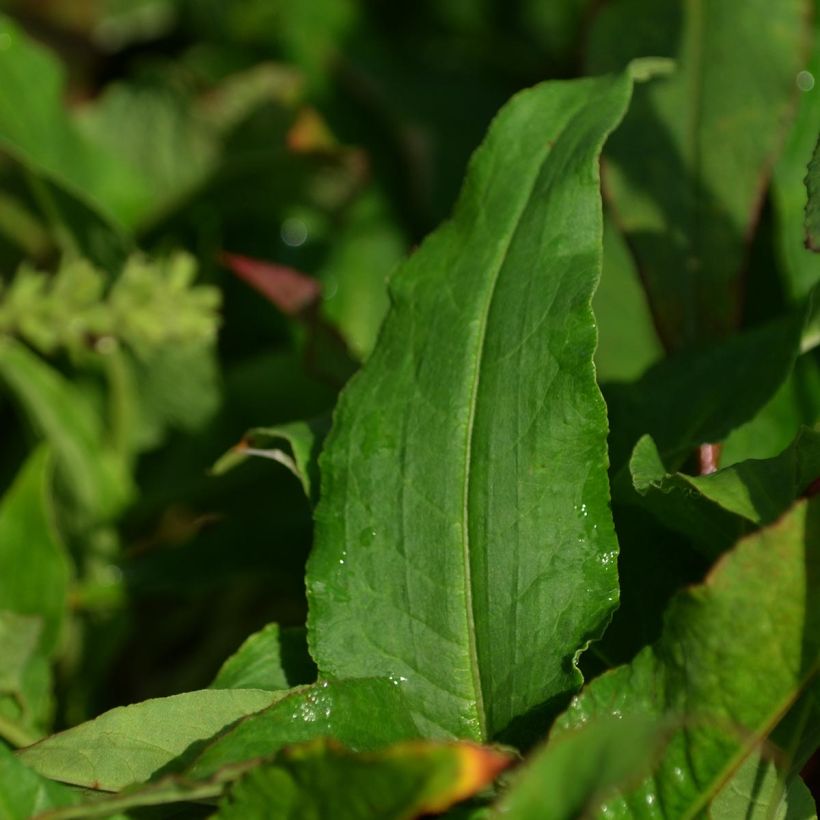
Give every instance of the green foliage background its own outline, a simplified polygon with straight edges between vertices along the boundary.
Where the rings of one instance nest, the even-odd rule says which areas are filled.
[[[608,0],[429,0],[405,5],[366,0],[0,0],[0,818],[134,816],[150,805],[163,817],[407,817],[444,812],[453,817],[812,817],[820,727],[820,532],[810,490],[820,474],[820,382],[816,296],[820,258],[808,251],[818,231],[818,159],[803,185],[820,129],[820,7],[808,0]],[[721,445],[720,472],[706,475],[697,462],[707,444]],[[495,775],[540,744],[518,773]]]

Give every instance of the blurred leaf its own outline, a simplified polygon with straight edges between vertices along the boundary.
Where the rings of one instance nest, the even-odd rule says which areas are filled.
[[[132,223],[151,200],[151,190],[137,174],[103,150],[86,141],[68,118],[61,98],[63,82],[62,74],[54,57],[44,49],[30,41],[22,31],[3,14],[0,19],[3,46],[0,55],[0,147],[44,181],[35,191],[47,217],[55,222],[58,228],[73,233],[75,241],[82,240],[86,229],[73,230],[73,219],[92,223],[87,229],[104,238],[108,257],[128,246],[121,231]],[[86,240],[84,250],[93,252],[96,248]],[[53,186],[62,191],[59,197],[53,195]],[[32,86],[37,88],[37,94],[30,93]]]
[[[418,742],[400,744],[376,753],[353,753],[334,743],[321,740],[283,751],[274,762],[255,768],[234,785],[229,794],[221,803],[217,818],[238,820],[275,817],[285,820],[309,817],[332,817],[341,820],[410,820],[421,815],[438,814],[489,784],[510,761],[509,757],[497,751],[467,744],[448,745]]]
[[[331,738],[357,751],[372,751],[381,749],[393,743],[418,738],[420,733],[411,718],[400,681],[364,678],[344,681],[322,681],[312,686],[294,690],[271,707],[239,723],[207,746],[186,773],[189,778],[208,778],[225,766],[269,755],[286,746],[323,737]]]
[[[147,220],[155,220],[182,202],[187,195],[201,185],[215,166],[219,152],[218,132],[193,110],[193,102],[178,91],[158,83],[126,84],[120,83],[107,86],[104,94],[91,105],[81,107],[76,121],[80,132],[98,150],[106,152],[139,173],[142,182],[151,192],[151,202],[144,204],[128,223],[131,228],[143,227]]]
[[[631,59],[650,55],[676,58],[676,72],[639,89],[625,121],[609,143],[606,185],[619,221],[633,247],[665,345],[673,350],[725,336],[738,326],[742,305],[742,271],[770,170],[780,147],[802,57],[809,0],[782,0],[775,9],[768,0],[749,0],[740,14],[733,0],[683,4],[669,0],[616,0],[602,8],[589,42],[589,67],[592,74],[622,69]]]
[[[203,690],[148,701],[130,706],[116,708],[89,722],[52,736],[19,752],[21,760],[43,776],[78,786],[108,791],[117,791],[129,785],[147,780],[180,755],[191,750],[245,716],[270,706],[279,696],[259,690]]]
[[[219,475],[233,468],[251,456],[267,458],[282,464],[299,479],[308,498],[315,504],[318,499],[319,480],[318,469],[318,459],[324,440],[330,429],[330,417],[323,417],[307,422],[298,422],[266,428],[254,428],[246,433],[243,441],[222,457],[213,468],[214,474]]]
[[[662,750],[665,736],[661,726],[654,720],[635,714],[622,719],[607,717],[593,720],[576,730],[564,732],[540,747],[512,779],[491,817],[507,817],[511,820],[573,820],[580,817],[596,817],[604,800],[617,790],[642,779],[651,768]]]
[[[638,272],[624,240],[610,218],[604,221],[604,257],[601,281],[592,301],[598,332],[598,344],[595,355],[596,370],[599,381],[615,381],[635,379],[662,356],[662,349],[656,333]]]
[[[387,293],[387,277],[403,258],[407,250],[405,239],[395,220],[391,218],[386,205],[375,192],[370,191],[359,198],[344,214],[344,221],[319,274],[324,287],[323,307],[325,314],[341,332],[351,349],[359,359],[364,360],[371,352],[389,304]]]
[[[229,689],[250,688],[274,691],[289,689],[296,686],[312,683],[316,678],[316,668],[308,653],[305,630],[301,628],[281,629],[278,624],[270,624],[260,631],[250,636],[234,654],[225,661],[210,687],[217,689]]]
[[[139,427],[136,444],[141,449],[150,449],[162,444],[169,428],[189,432],[200,432],[215,417],[223,400],[223,389],[218,358],[215,345],[189,344],[162,346],[146,360],[133,362],[137,393],[135,400],[139,406]]]
[[[52,652],[58,639],[67,605],[67,594],[70,572],[69,560],[60,541],[55,525],[51,494],[51,459],[47,450],[41,448],[34,451],[0,504],[0,610],[6,610],[25,615],[36,615],[42,617],[42,635],[39,645],[47,655]]]
[[[67,379],[18,342],[6,337],[0,340],[0,376],[15,396],[34,427],[49,443],[55,455],[58,468],[69,490],[84,510],[99,520],[107,520],[117,515],[128,501],[133,489],[124,465],[106,445],[104,431],[96,409],[77,385]]]
[[[42,734],[51,710],[51,676],[48,661],[41,647],[42,617],[21,615],[12,612],[0,610],[0,737],[16,746],[29,745]]]
[[[811,793],[799,777],[794,777],[788,785],[773,763],[762,756],[752,755],[747,759],[714,799],[709,810],[710,820],[734,820],[741,817],[745,820],[817,820],[817,813]]]
[[[527,34],[534,38],[551,60],[561,63],[568,62],[574,55],[574,51],[580,47],[582,24],[592,4],[591,0],[552,0],[546,3],[539,0],[524,0],[521,4],[521,21]]]
[[[668,718],[676,728],[653,774],[638,787],[624,790],[623,796],[609,800],[601,812],[619,816],[643,816],[652,811],[671,817],[695,817],[709,805],[729,777],[773,729],[786,711],[808,687],[816,695],[820,650],[820,577],[816,571],[820,557],[819,503],[800,502],[776,524],[741,541],[712,571],[704,584],[685,591],[674,599],[665,618],[663,637],[653,646],[642,651],[630,664],[611,671],[589,684],[558,722],[553,738],[605,715]],[[807,700],[806,728],[816,742],[817,704]]]
[[[372,356],[342,395],[322,458],[321,499],[317,509],[315,545],[308,564],[309,638],[321,674],[343,677],[378,674],[400,679],[425,736],[487,740],[532,710],[577,688],[581,679],[573,659],[609,618],[617,596],[614,534],[609,510],[605,452],[606,420],[592,365],[595,335],[590,304],[600,270],[602,225],[597,160],[603,141],[622,116],[632,90],[630,74],[593,80],[545,84],[517,95],[499,114],[474,159],[453,218],[424,242],[390,281],[392,306]]]
[[[80,801],[66,786],[43,779],[29,769],[13,754],[0,743],[0,820],[29,820],[44,811],[62,806],[69,806]]]
[[[222,254],[222,261],[231,271],[248,284],[285,314],[289,316],[297,316],[303,314],[316,304],[320,296],[321,290],[319,283],[312,278],[288,267],[267,262],[235,254]]]

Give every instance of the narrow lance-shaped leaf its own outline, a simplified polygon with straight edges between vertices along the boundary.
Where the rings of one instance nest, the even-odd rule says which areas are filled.
[[[596,334],[590,304],[601,267],[602,220],[597,159],[606,135],[619,123],[631,95],[632,75],[544,84],[516,96],[498,116],[472,162],[455,214],[400,268],[390,283],[392,306],[371,359],[342,396],[322,459],[322,496],[317,512],[315,547],[308,566],[309,639],[321,673],[333,677],[390,676],[403,684],[424,734],[482,740],[496,736],[532,709],[575,690],[581,679],[573,660],[589,639],[599,634],[617,601],[616,544],[608,504],[605,410],[591,366]]]
[[[742,311],[742,277],[750,241],[774,160],[780,148],[796,92],[795,80],[808,44],[805,24],[810,8],[808,0],[747,0],[740,9],[734,0],[615,0],[602,9],[589,44],[589,67],[594,72],[616,70],[638,56],[655,55],[676,59],[676,72],[639,90],[624,124],[607,148],[606,189],[638,260],[660,330],[668,347],[676,349],[707,339],[725,336],[736,327]]]
[[[817,674],[820,657],[820,503],[802,501],[774,525],[744,539],[720,561],[702,585],[680,594],[667,611],[663,635],[657,644],[642,651],[631,664],[617,668],[589,684],[560,719],[551,737],[559,740],[563,732],[605,715],[665,717],[678,725],[651,777],[606,804],[607,817],[695,817],[706,808],[745,759],[756,754],[762,740],[770,734],[788,708],[810,688],[806,697],[796,708],[803,717],[795,722],[814,733],[814,738],[797,737],[803,755],[817,742]],[[801,760],[787,762],[799,768]]]
[[[115,708],[93,720],[52,736],[21,751],[20,756],[25,763],[44,776],[70,784],[107,791],[115,791],[147,779],[199,741],[206,740],[244,716],[268,707],[283,695],[249,688],[245,690],[204,690],[150,700],[130,706]]]

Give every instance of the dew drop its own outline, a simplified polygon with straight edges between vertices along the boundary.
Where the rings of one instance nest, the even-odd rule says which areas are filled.
[[[374,528],[370,527],[366,527],[360,532],[359,537],[359,541],[362,546],[369,546],[374,540],[376,536],[376,532]]]
[[[806,92],[811,91],[815,85],[815,78],[811,72],[804,70],[797,73],[796,82],[797,86],[801,91]]]

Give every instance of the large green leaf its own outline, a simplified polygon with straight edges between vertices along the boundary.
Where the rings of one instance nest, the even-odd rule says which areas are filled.
[[[272,754],[285,746],[324,737],[332,738],[355,750],[362,751],[378,750],[392,743],[417,738],[419,733],[411,718],[403,692],[395,682],[383,679],[358,679],[343,681],[321,681],[313,686],[296,689],[269,708],[241,722],[206,747],[187,772],[190,777],[199,779],[213,776],[223,767]]]
[[[70,784],[108,791],[115,791],[146,780],[177,757],[247,715],[266,708],[280,696],[266,691],[249,690],[204,690],[150,700],[130,706],[116,708],[87,723],[51,736],[19,752],[22,761],[44,776]]]
[[[335,744],[319,741],[284,751],[273,763],[257,767],[237,783],[221,804],[217,819],[232,820],[274,817],[289,820],[310,817],[332,817],[336,820],[410,820],[421,815],[443,812],[451,805],[470,796],[493,780],[494,776],[509,763],[510,758],[493,750],[466,744],[437,744],[420,742],[400,744],[378,753],[353,753]]]
[[[657,722],[640,716],[631,716],[625,720],[607,717],[565,733],[536,752],[510,784],[509,789],[499,803],[493,816],[519,820],[573,820],[579,817],[593,817],[605,799],[618,789],[646,776],[662,748],[665,733]]]
[[[66,610],[70,568],[68,559],[55,528],[51,497],[51,459],[46,449],[42,448],[35,451],[0,504],[0,609],[27,615],[36,615],[42,618],[41,648],[48,654],[55,647]]]
[[[802,65],[810,0],[782,0],[773,6],[768,0],[747,0],[741,10],[733,0],[615,0],[603,8],[592,34],[589,49],[589,68],[594,72],[618,70],[631,59],[649,55],[675,58],[678,67],[674,74],[639,90],[629,114],[609,145],[606,185],[621,224],[634,248],[662,336],[670,349],[729,334],[738,324],[742,305],[742,277],[749,241],[761,204],[766,182],[784,134],[784,127],[795,92],[795,78]]]
[[[631,95],[631,75],[542,85],[518,95],[502,110],[474,158],[453,218],[431,236],[390,281],[392,307],[370,360],[341,397],[322,459],[322,495],[316,514],[316,540],[308,567],[309,639],[321,673],[334,677],[388,676],[402,684],[425,734],[481,740],[496,736],[534,708],[572,692],[581,682],[574,660],[589,639],[599,634],[617,600],[616,545],[608,504],[605,410],[596,386],[592,358],[596,337],[590,303],[600,271],[602,223],[597,159],[605,137],[622,116]]]
[[[694,817],[704,810],[744,759],[752,755],[788,709],[811,686],[815,702],[810,697],[798,708],[809,733],[808,744],[800,739],[803,752],[818,742],[817,674],[820,650],[820,502],[801,502],[772,526],[746,538],[714,568],[704,584],[681,593],[668,609],[663,634],[657,644],[641,652],[630,665],[617,668],[594,681],[575,699],[554,730],[553,737],[605,715],[645,715],[668,719],[678,725],[650,779],[607,803],[608,817]],[[799,767],[801,760],[788,762]]]
[[[43,779],[24,765],[0,743],[0,820],[28,820],[44,811],[62,806],[71,806],[79,799],[65,786]]]

